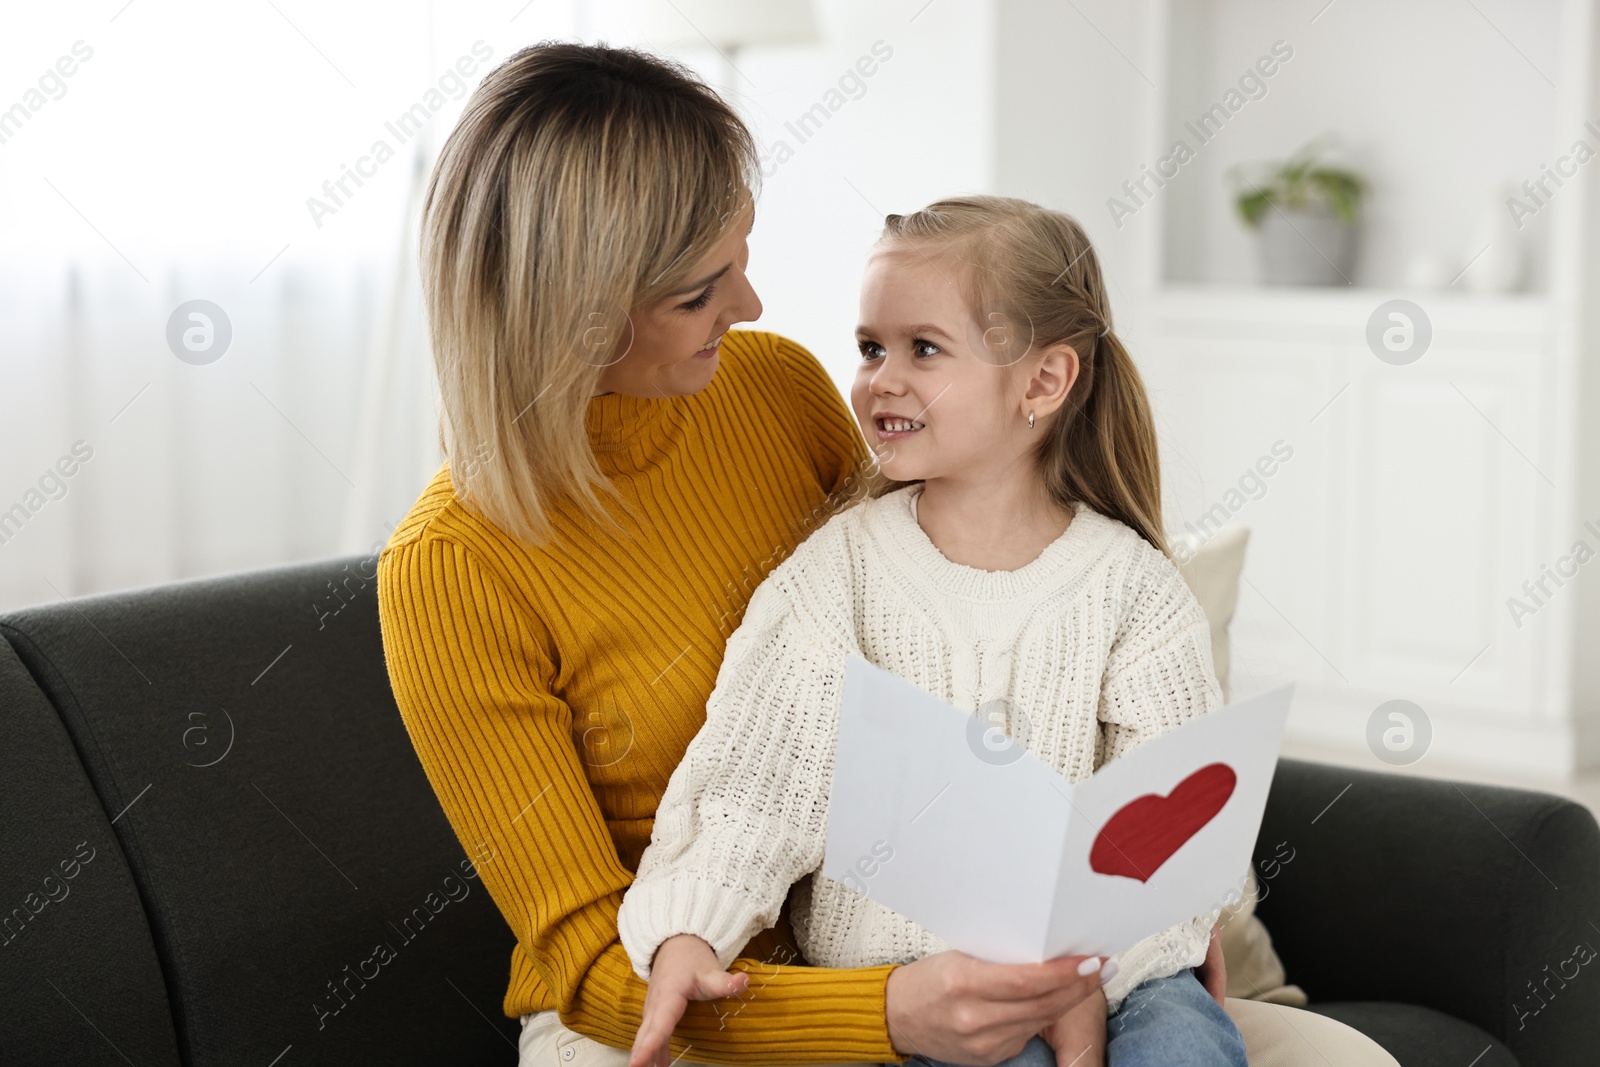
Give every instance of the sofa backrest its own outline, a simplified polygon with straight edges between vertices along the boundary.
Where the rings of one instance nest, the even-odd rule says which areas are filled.
[[[0,795],[6,806],[4,906],[25,902],[52,871],[71,894],[44,908],[0,955],[0,995],[21,991],[54,1021],[18,1031],[17,1043],[50,1037],[49,1057],[0,1037],[4,1062],[114,1062],[212,1064],[515,1063],[517,1026],[501,1014],[513,938],[448,824],[417,761],[389,690],[380,641],[372,558],[367,556],[72,601],[0,617]],[[59,1041],[74,1021],[92,1055],[62,1057]],[[95,855],[63,882],[81,840]],[[172,1029],[152,1028],[166,1006]]]

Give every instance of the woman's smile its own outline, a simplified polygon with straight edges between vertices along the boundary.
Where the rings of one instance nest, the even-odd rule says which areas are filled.
[[[719,349],[720,343],[725,333],[720,334],[694,353],[692,358],[707,359],[715,357]]]

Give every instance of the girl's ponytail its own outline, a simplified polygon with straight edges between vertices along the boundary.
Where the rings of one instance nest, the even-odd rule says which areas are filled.
[[[1160,551],[1168,552],[1161,521],[1160,466],[1153,420],[1143,382],[1128,351],[1110,328],[1094,342],[1094,377],[1077,412],[1066,412],[1055,422],[1040,457],[1049,490],[1063,503],[1078,501],[1129,526]],[[1080,363],[1087,362],[1080,348]]]
[[[1000,322],[1024,338],[1030,352],[1065,342],[1079,355],[1079,376],[1036,453],[1048,488],[1063,505],[1084,504],[1129,526],[1159,551],[1168,552],[1161,519],[1160,467],[1154,424],[1145,388],[1133,360],[1113,331],[1109,303],[1098,259],[1085,232],[1071,216],[1018,199],[977,195],[939,201],[914,214],[888,216],[882,241],[888,245],[912,243],[954,253],[967,283],[969,305],[982,323]],[[882,482],[874,490],[880,494],[904,483]]]

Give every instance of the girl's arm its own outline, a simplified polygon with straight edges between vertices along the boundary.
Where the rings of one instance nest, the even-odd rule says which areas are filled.
[[[1119,595],[1125,607],[1103,676],[1098,714],[1101,727],[1095,768],[1221,705],[1221,691],[1214,672],[1208,625],[1204,613],[1175,566],[1142,542]],[[1109,1011],[1116,1012],[1128,993],[1148,978],[1202,963],[1222,902],[1216,910],[1178,924],[1145,939],[1116,955],[1120,972],[1104,986]]]
[[[849,565],[841,538],[828,528],[806,542],[755,591],[739,629],[729,639],[717,683],[708,701],[706,720],[673,774],[657,809],[653,835],[617,917],[620,935],[640,977],[648,978],[657,947],[674,934],[691,933],[708,942],[725,968],[753,934],[774,925],[792,883],[820,866],[825,841],[836,726],[846,658],[854,645],[839,574]]]
[[[1142,543],[1117,598],[1124,605],[1117,633],[1107,659],[1098,710],[1100,732],[1096,768],[1156,737],[1218,707],[1221,702],[1221,690],[1214,673],[1209,627],[1202,609],[1173,563]]]
[[[386,658],[397,703],[422,765],[454,830],[478,861],[481,878],[519,942],[511,966],[533,970],[558,1005],[564,1025],[603,1044],[626,1049],[638,1029],[647,986],[635,975],[617,934],[616,912],[632,876],[622,864],[571,737],[572,712],[552,691],[553,663],[544,630],[475,553],[445,538],[426,534],[388,548],[380,562],[379,601]],[[676,1035],[695,1061],[714,1063],[827,1063],[898,1060],[886,1026],[885,984],[892,967],[837,970],[775,965],[740,958],[734,968],[749,973],[749,988],[736,999],[690,1004]]]

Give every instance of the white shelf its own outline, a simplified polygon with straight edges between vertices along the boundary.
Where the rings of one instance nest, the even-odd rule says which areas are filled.
[[[1204,334],[1244,330],[1253,333],[1287,333],[1298,336],[1335,334],[1360,341],[1369,315],[1383,303],[1398,298],[1415,302],[1431,318],[1436,340],[1467,348],[1525,347],[1531,342],[1543,343],[1555,331],[1557,310],[1555,299],[1545,294],[1475,294],[1450,291],[1352,287],[1269,287],[1170,283],[1154,292],[1148,312],[1166,328],[1179,328]]]

